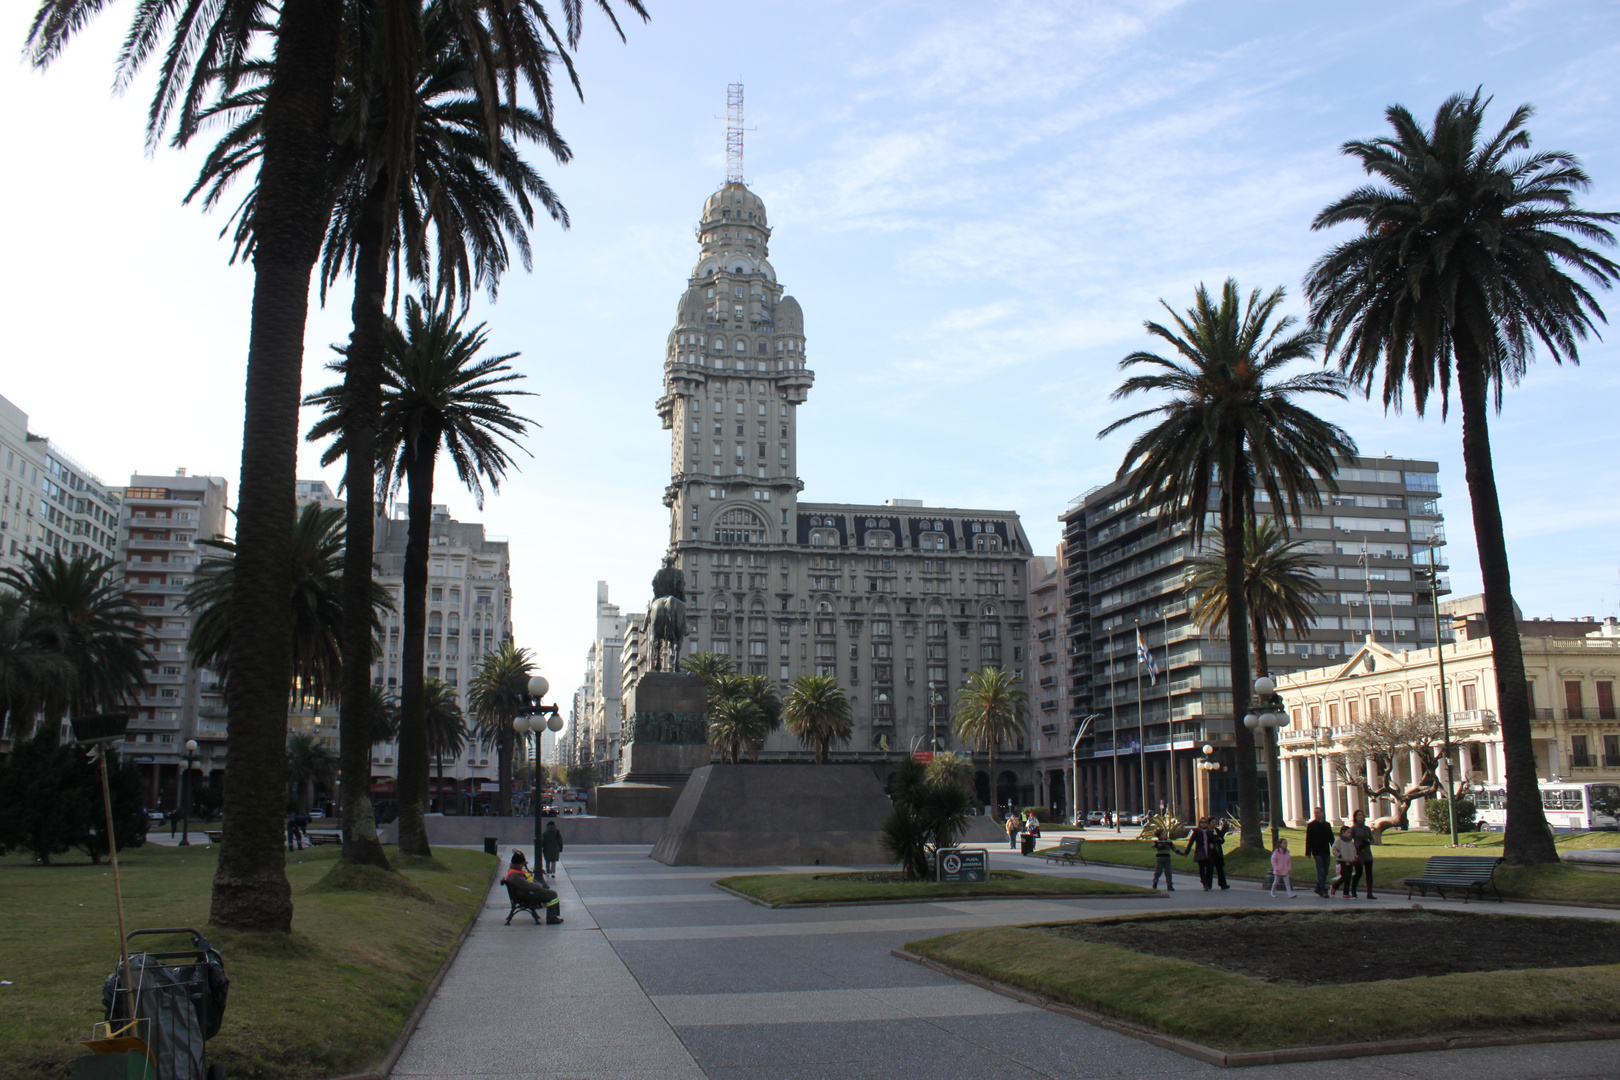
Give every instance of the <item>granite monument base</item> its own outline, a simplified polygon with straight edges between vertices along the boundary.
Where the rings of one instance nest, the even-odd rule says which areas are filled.
[[[885,864],[890,861],[879,843],[880,830],[891,811],[891,802],[868,765],[755,764],[703,766],[692,773],[651,856],[666,865],[724,866]]]
[[[709,763],[713,754],[707,742],[707,691],[704,682],[692,676],[658,672],[645,674],[633,687],[625,708],[624,741],[617,782],[595,789],[595,813],[605,817],[641,817],[666,816],[672,812],[692,771]]]

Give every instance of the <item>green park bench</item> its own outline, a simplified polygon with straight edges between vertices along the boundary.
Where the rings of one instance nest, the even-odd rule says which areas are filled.
[[[1465,903],[1469,892],[1476,892],[1482,897],[1484,887],[1489,886],[1501,902],[1503,898],[1494,883],[1495,869],[1505,860],[1495,856],[1455,855],[1431,856],[1426,862],[1422,876],[1404,879],[1402,883],[1408,885],[1408,900],[1415,888],[1426,898],[1428,888],[1434,888],[1442,899],[1447,898],[1446,890],[1462,891]]]
[[[1082,852],[1083,838],[1077,837],[1071,837],[1061,840],[1057,847],[1045,849],[1037,853],[1047,862],[1071,865],[1078,862],[1082,865],[1089,865],[1084,858]]]

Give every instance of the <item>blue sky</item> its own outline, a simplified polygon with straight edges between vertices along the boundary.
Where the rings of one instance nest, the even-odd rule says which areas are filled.
[[[1398,101],[1427,116],[1448,93],[1484,86],[1501,118],[1519,101],[1534,102],[1536,146],[1577,152],[1596,181],[1585,206],[1620,210],[1620,6],[1595,3],[796,3],[647,0],[654,18],[619,42],[592,16],[578,60],[587,100],[564,104],[560,123],[576,161],[538,164],[569,207],[573,228],[536,227],[534,274],[510,274],[495,305],[474,305],[499,351],[521,350],[536,429],[522,468],[480,512],[441,471],[442,502],[512,540],[517,633],[560,689],[575,685],[590,635],[595,580],[608,580],[616,601],[639,610],[665,539],[669,442],[656,417],[663,344],[697,248],[691,232],[704,198],[722,181],[725,84],[747,84],[747,180],[770,210],[777,275],[802,304],[816,386],[801,416],[800,459],[806,499],[871,502],[893,497],[1018,510],[1038,551],[1052,551],[1065,503],[1113,474],[1127,437],[1094,438],[1122,409],[1106,399],[1160,299],[1185,308],[1198,282],[1287,287],[1296,314],[1300,277],[1330,239],[1307,228],[1319,208],[1362,180],[1339,144],[1383,132],[1382,109]],[[44,76],[17,64],[2,69],[15,164],[1,180],[13,213],[5,295],[11,332],[0,390],[106,481],[184,466],[236,478],[250,273],[228,265],[222,216],[179,205],[202,152],[142,152],[143,94],[109,95],[112,54],[132,4],[125,0]],[[1538,363],[1491,428],[1517,596],[1527,615],[1615,615],[1620,597],[1620,375],[1614,330],[1587,346],[1579,369]],[[1360,398],[1320,410],[1352,431],[1365,453],[1438,459],[1456,591],[1479,587],[1456,418],[1396,416]],[[323,385],[327,344],[346,337],[347,286],[310,320],[306,386]],[[30,5],[14,4],[0,29],[20,45]],[[312,448],[302,475],[319,473]]]

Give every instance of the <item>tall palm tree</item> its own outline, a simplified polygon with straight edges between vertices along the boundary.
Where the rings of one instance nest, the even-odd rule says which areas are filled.
[[[1027,694],[1019,688],[1012,675],[1001,668],[985,667],[971,673],[957,692],[957,705],[952,729],[957,737],[971,746],[980,744],[986,748],[992,801],[997,801],[994,762],[996,746],[1003,741],[1012,742],[1024,736],[1027,730],[1026,712],[1028,701]]]
[[[734,662],[729,656],[711,651],[699,651],[691,654],[682,662],[681,669],[684,673],[699,678],[709,687],[711,699],[715,697],[715,688],[718,679],[735,675],[736,670]]]
[[[1243,558],[1245,605],[1249,621],[1255,679],[1269,674],[1267,637],[1285,637],[1290,628],[1302,639],[1315,616],[1312,603],[1326,594],[1313,570],[1324,564],[1305,549],[1305,541],[1293,540],[1274,517],[1245,522]],[[1194,563],[1185,582],[1196,596],[1191,609],[1192,620],[1212,636],[1221,636],[1227,617],[1226,566],[1224,551],[1218,545]],[[1276,847],[1281,814],[1281,795],[1276,728],[1265,728],[1271,820],[1272,848]]]
[[[478,359],[487,340],[484,324],[463,331],[464,316],[456,316],[435,300],[424,304],[407,297],[405,331],[389,324],[384,369],[385,390],[379,441],[379,486],[395,493],[402,484],[407,488],[408,518],[403,590],[404,602],[399,755],[400,851],[409,855],[428,855],[424,821],[428,767],[422,724],[421,688],[424,671],[427,577],[435,467],[442,448],[481,508],[485,482],[495,491],[513,461],[505,444],[515,445],[529,423],[510,409],[505,398],[531,395],[510,386],[523,377],[506,365],[517,353]],[[312,439],[333,437],[328,457],[347,453],[344,386],[338,384],[310,396],[306,403],[323,407],[323,416],[309,432]],[[343,372],[347,358],[329,366]]]
[[[349,520],[348,555],[356,570],[345,579],[345,603],[352,612],[363,612],[373,538],[373,487],[381,397],[381,365],[389,264],[394,265],[394,298],[399,299],[401,269],[423,288],[434,282],[449,303],[486,284],[492,298],[510,261],[509,234],[527,270],[531,263],[526,229],[534,223],[531,197],[566,227],[566,213],[545,181],[518,156],[509,136],[527,138],[545,145],[561,163],[571,155],[545,115],[516,105],[501,112],[498,135],[491,139],[472,79],[473,63],[459,35],[454,0],[427,4],[421,18],[422,68],[403,97],[388,80],[377,78],[362,50],[347,53],[337,93],[330,216],[321,264],[321,297],[345,270],[354,272],[353,322],[344,381],[346,442],[344,487]],[[215,205],[232,181],[258,167],[263,148],[263,104],[271,66],[265,61],[247,62],[235,89],[203,114],[202,121],[227,120],[232,126],[213,149],[187,199],[205,191],[204,207]],[[344,860],[387,866],[373,823],[368,788],[369,758],[360,737],[345,740]],[[341,709],[341,724],[354,732],[366,732],[367,679],[359,658],[366,656],[370,641],[356,630],[342,646],[352,676]],[[234,217],[236,250],[252,252],[255,188],[250,187]],[[414,119],[408,132],[394,131],[394,116],[402,110]],[[396,162],[397,140],[403,134],[410,143],[409,152]],[[393,15],[374,10],[374,22],[383,23]]]
[[[1354,222],[1362,232],[1331,248],[1311,269],[1305,282],[1313,319],[1350,380],[1369,395],[1381,376],[1384,407],[1399,409],[1409,384],[1416,412],[1423,416],[1431,392],[1437,392],[1445,417],[1454,373],[1462,416],[1463,453],[1493,652],[1508,791],[1504,856],[1515,864],[1559,861],[1548,831],[1536,781],[1529,695],[1513,609],[1510,572],[1488,432],[1491,397],[1500,412],[1504,387],[1518,383],[1540,341],[1555,362],[1578,362],[1578,346],[1605,316],[1588,284],[1609,289],[1620,269],[1594,247],[1612,245],[1617,214],[1580,210],[1574,196],[1591,185],[1576,156],[1562,152],[1529,153],[1531,106],[1521,105],[1494,135],[1482,136],[1488,98],[1454,95],[1440,105],[1428,130],[1401,105],[1385,110],[1394,134],[1342,147],[1380,182],[1359,188],[1319,212],[1313,230]]]
[[[511,815],[514,732],[513,723],[519,711],[528,704],[528,683],[534,672],[532,653],[506,640],[499,649],[486,654],[469,685],[468,702],[474,717],[474,734],[485,748],[493,746],[497,749],[498,784],[497,811],[502,817]]]
[[[748,702],[758,711],[763,729],[759,742],[782,726],[782,704],[775,682],[761,675],[750,675],[738,677],[735,693],[739,698]]]
[[[788,730],[798,738],[802,744],[814,748],[816,764],[828,763],[832,742],[847,744],[853,735],[853,726],[848,700],[833,676],[804,674],[795,679],[790,693],[783,707],[782,715]]]
[[[467,731],[456,690],[443,680],[430,678],[425,681],[423,693],[424,715],[428,750],[434,759],[437,773],[440,813],[445,807],[445,789],[443,767],[445,758],[453,760],[461,755],[466,745]]]
[[[1129,415],[1103,429],[1099,438],[1144,418],[1162,418],[1129,446],[1117,476],[1129,479],[1141,502],[1169,519],[1186,523],[1195,547],[1203,542],[1211,490],[1219,491],[1220,538],[1226,557],[1228,635],[1231,643],[1234,720],[1246,713],[1252,688],[1242,559],[1244,523],[1254,518],[1256,489],[1266,492],[1274,514],[1300,520],[1304,507],[1320,505],[1319,483],[1335,491],[1336,456],[1353,456],[1357,448],[1347,432],[1302,408],[1295,399],[1309,394],[1345,398],[1342,379],[1330,372],[1312,371],[1284,377],[1283,369],[1293,362],[1313,359],[1322,339],[1315,330],[1294,331],[1293,317],[1275,318],[1285,293],[1279,288],[1263,298],[1255,289],[1244,305],[1235,279],[1225,281],[1218,306],[1202,284],[1184,317],[1165,305],[1176,329],[1148,321],[1145,330],[1174,348],[1179,360],[1139,350],[1121,360],[1121,369],[1144,365],[1155,371],[1128,378],[1111,396],[1117,401],[1145,391],[1171,394],[1164,404]],[[1234,722],[1242,847],[1262,848],[1252,732]]]
[[[115,564],[101,556],[64,557],[57,551],[48,555],[28,554],[22,567],[8,567],[0,572],[0,584],[14,590],[32,614],[38,634],[72,668],[72,685],[68,696],[45,699],[49,719],[59,720],[70,712],[91,712],[127,705],[133,692],[148,687],[146,665],[153,661],[140,610],[129,600],[115,576]]]
[[[336,773],[337,759],[322,739],[310,732],[295,732],[287,738],[287,802],[290,808],[307,813],[313,805],[314,786],[317,782],[330,783]]]
[[[709,703],[709,744],[720,752],[722,761],[729,755],[733,764],[740,762],[741,755],[746,750],[756,751],[768,734],[766,718],[759,706],[744,696],[731,696]]]
[[[296,520],[290,550],[292,561],[293,661],[291,694],[299,705],[337,701],[343,665],[339,647],[343,624],[341,585],[346,557],[344,511],[311,503],[303,508]],[[238,547],[228,539],[199,541],[219,554],[204,557],[182,603],[195,616],[188,645],[194,664],[214,669],[228,686],[232,676],[232,609],[238,562]],[[374,642],[382,627],[381,615],[394,609],[388,591],[373,581],[368,591],[368,615],[365,624],[368,641]],[[364,673],[368,675],[376,656],[375,646],[362,660]]]
[[[393,695],[386,693],[383,687],[374,684],[369,689],[367,714],[370,726],[369,747],[397,740],[397,702]],[[369,776],[367,786],[369,801]]]
[[[41,712],[61,714],[72,694],[74,667],[55,647],[44,619],[16,592],[0,591],[0,736],[17,743],[29,737]]]
[[[290,930],[292,907],[277,812],[285,754],[279,692],[291,669],[286,544],[293,514],[300,376],[310,280],[330,204],[329,159],[333,149],[334,88],[344,43],[367,51],[375,63],[367,66],[399,102],[420,72],[420,6],[409,2],[374,5],[385,14],[384,33],[342,32],[344,11],[371,12],[373,1],[347,5],[327,0],[222,0],[205,6],[192,0],[147,0],[139,5],[119,58],[116,84],[126,87],[155,53],[164,55],[146,126],[149,145],[157,145],[172,123],[181,146],[194,136],[211,85],[222,77],[228,94],[248,57],[269,50],[274,68],[265,90],[264,154],[253,212],[255,278],[248,352],[237,542],[244,557],[233,617],[237,678],[227,692],[231,716],[225,832],[213,888],[210,921],[243,929]],[[553,101],[549,66],[558,59],[579,91],[570,52],[579,43],[581,4],[564,3],[566,32],[560,35],[540,0],[493,4],[477,0],[454,0],[490,140],[496,139],[502,107],[517,108],[521,87],[549,118]],[[105,0],[41,0],[26,43],[32,63],[44,68],[105,5]],[[403,176],[411,148],[409,109],[390,108],[390,175]],[[624,38],[607,0],[595,0],[618,32]],[[350,609],[363,608],[356,583]],[[645,20],[641,0],[625,0]]]

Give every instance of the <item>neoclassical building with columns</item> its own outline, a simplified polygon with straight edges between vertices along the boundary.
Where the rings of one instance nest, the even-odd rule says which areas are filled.
[[[771,676],[783,690],[801,673],[835,675],[851,701],[856,732],[843,757],[883,759],[949,735],[948,705],[969,671],[1000,665],[1023,679],[1029,664],[1027,566],[1031,546],[1013,511],[932,507],[904,498],[871,505],[803,501],[797,454],[798,419],[816,375],[808,367],[804,314],[797,300],[786,294],[767,255],[771,233],[763,201],[741,182],[731,180],[706,200],[697,232],[700,248],[666,343],[664,390],[656,409],[671,438],[668,543],[688,581],[689,635],[686,651],[710,650],[731,655],[741,673]],[[996,793],[1027,802],[1032,791],[1027,747],[1003,748],[997,753]],[[764,748],[779,760],[805,752],[784,731]],[[643,669],[639,655],[627,655],[627,674]],[[989,796],[990,777],[982,776],[980,793]]]
[[[1289,674],[1278,679],[1278,691],[1286,704],[1291,723],[1280,731],[1284,821],[1301,825],[1320,801],[1330,821],[1348,820],[1355,809],[1370,809],[1362,793],[1336,779],[1344,751],[1340,740],[1350,735],[1361,718],[1375,712],[1441,712],[1439,665],[1436,648],[1397,652],[1369,640],[1347,663]],[[1620,728],[1614,692],[1620,677],[1620,636],[1611,619],[1608,624],[1587,623],[1592,632],[1579,636],[1534,636],[1535,622],[1520,622],[1523,661],[1531,692],[1537,776],[1540,780],[1609,781],[1620,779]],[[1481,619],[1460,621],[1456,643],[1443,645],[1446,694],[1454,750],[1451,764],[1460,782],[1501,784],[1505,777],[1496,695],[1494,651]],[[1415,762],[1400,762],[1396,775],[1403,784],[1411,783]],[[1411,824],[1422,826],[1424,801],[1418,800],[1411,809]]]

